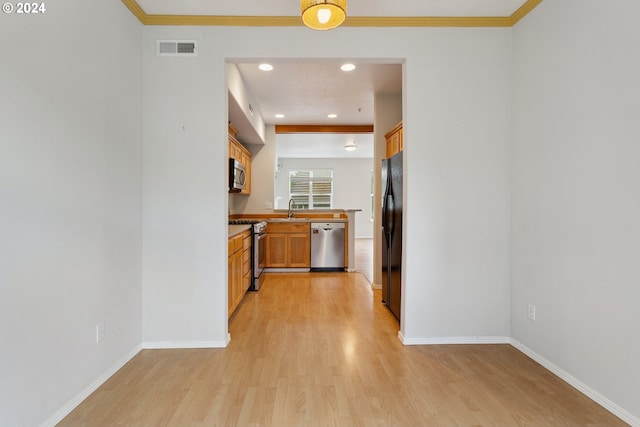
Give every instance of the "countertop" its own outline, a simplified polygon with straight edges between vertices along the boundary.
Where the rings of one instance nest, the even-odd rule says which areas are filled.
[[[266,221],[267,223],[271,222],[278,223],[314,223],[345,223],[349,221],[345,218],[296,218],[294,215],[294,219],[290,220],[286,218],[281,218],[267,219]]]
[[[228,237],[230,238],[236,235],[241,233],[246,230],[250,230],[252,226],[248,224],[242,224],[238,225],[228,225]]]

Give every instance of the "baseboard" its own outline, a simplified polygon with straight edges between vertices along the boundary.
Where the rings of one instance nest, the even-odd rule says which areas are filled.
[[[51,417],[41,424],[41,427],[53,427],[61,421],[79,405],[83,401],[104,383],[142,350],[142,346],[138,345],[108,369],[87,387],[68,402],[55,413]]]
[[[407,338],[399,333],[399,337],[404,345],[432,345],[455,344],[511,344],[511,340],[509,337],[493,336],[444,337],[426,338]]]
[[[528,347],[514,339],[510,339],[510,344],[517,349],[532,359],[582,393],[631,426],[640,427],[640,418],[636,417],[577,379]]]
[[[184,349],[207,348],[226,348],[230,340],[230,336],[228,333],[225,340],[213,341],[168,341],[146,342],[142,342],[142,349]]]
[[[382,289],[382,285],[381,284],[371,283],[371,288],[375,290],[380,290]]]

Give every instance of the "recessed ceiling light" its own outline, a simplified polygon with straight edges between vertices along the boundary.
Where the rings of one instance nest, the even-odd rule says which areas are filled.
[[[275,118],[283,118],[286,116],[283,114],[275,114]]]
[[[354,141],[352,142],[348,142],[348,143],[344,145],[344,149],[348,151],[355,151],[357,148],[356,142]]]
[[[259,65],[259,69],[263,71],[269,71],[273,70],[273,66],[270,64],[264,63]]]
[[[337,118],[337,114],[331,113],[330,115],[329,113],[327,117],[331,119],[336,118]]]
[[[344,71],[353,71],[356,67],[355,65],[350,63],[345,63],[347,64],[343,64],[340,68]]]

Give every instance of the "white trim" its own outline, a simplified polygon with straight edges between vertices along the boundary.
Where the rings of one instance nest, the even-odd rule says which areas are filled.
[[[371,283],[371,288],[376,290],[380,290],[382,289],[382,285],[381,284]]]
[[[430,345],[453,344],[511,344],[511,340],[509,337],[493,336],[479,336],[457,337],[445,337],[423,338],[407,338],[399,334],[399,337],[404,345]]]
[[[142,342],[142,349],[184,349],[207,348],[226,348],[230,340],[230,334],[227,334],[226,340],[216,341],[169,341],[147,342]]]
[[[631,426],[640,427],[640,418],[636,417],[591,388],[556,365],[518,341],[512,338],[510,344],[517,349],[532,359],[582,393]]]
[[[108,380],[112,376],[134,357],[142,350],[142,346],[138,345],[108,369],[88,386],[69,401],[45,421],[41,425],[41,427],[53,427],[61,421],[89,396]]]

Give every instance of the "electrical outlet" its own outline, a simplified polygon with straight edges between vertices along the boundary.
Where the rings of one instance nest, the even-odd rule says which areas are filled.
[[[535,305],[529,304],[528,305],[528,312],[527,314],[528,318],[535,321],[536,319],[536,309]]]
[[[265,204],[265,209],[273,209],[273,203],[267,202]]]
[[[96,343],[99,343],[103,341],[105,337],[105,322],[101,322],[96,325]]]

